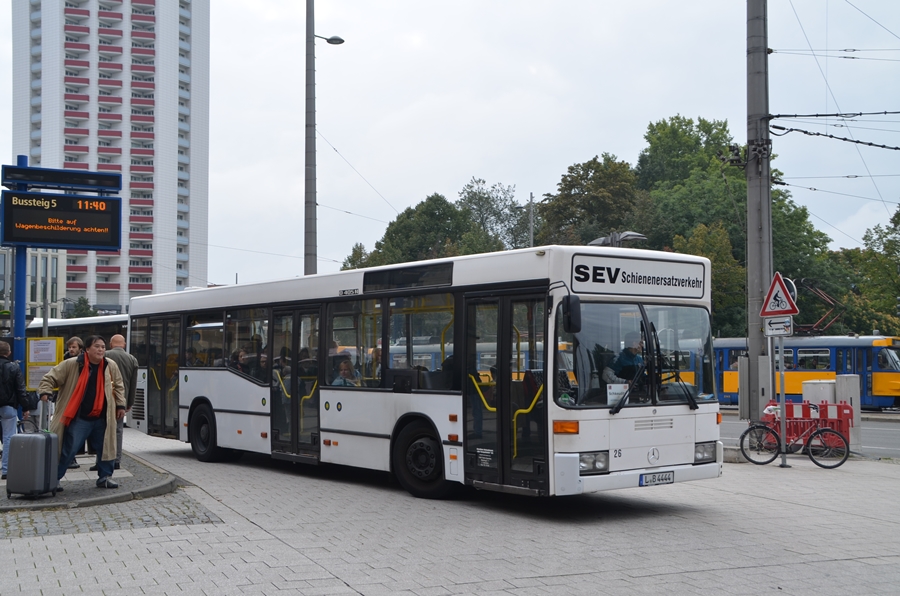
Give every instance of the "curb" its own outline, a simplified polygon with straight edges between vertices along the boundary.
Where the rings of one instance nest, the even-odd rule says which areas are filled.
[[[136,462],[166,476],[164,479],[153,484],[130,491],[112,491],[101,496],[84,498],[70,502],[49,502],[16,500],[15,504],[8,504],[0,505],[0,513],[21,510],[68,509],[120,503],[163,495],[174,492],[178,486],[178,478],[167,471],[127,451],[122,451]]]

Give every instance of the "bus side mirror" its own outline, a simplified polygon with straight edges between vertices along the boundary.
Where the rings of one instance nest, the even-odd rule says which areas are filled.
[[[580,297],[573,295],[567,295],[562,298],[562,306],[563,328],[566,333],[579,333],[581,330],[581,320]]]

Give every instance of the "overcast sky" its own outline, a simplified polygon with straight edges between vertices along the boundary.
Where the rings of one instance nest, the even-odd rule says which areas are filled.
[[[459,0],[454,2],[321,0],[316,5],[316,34],[342,36],[347,42],[337,47],[317,41],[318,217],[318,272],[336,271],[356,241],[371,249],[397,213],[437,192],[452,200],[472,177],[515,187],[518,202],[554,192],[567,167],[606,152],[635,165],[648,124],[677,115],[727,121],[736,143],[746,143],[746,3],[742,1]],[[212,0],[209,282],[230,283],[303,275],[305,1],[293,0]],[[769,0],[770,113],[797,114],[900,111],[900,3],[893,0]],[[864,230],[889,219],[900,199],[900,152],[793,133],[774,139],[775,167],[783,172],[796,202],[809,208],[813,224],[832,238],[832,248],[861,246]],[[900,147],[900,114],[854,119],[779,119],[773,124]],[[11,81],[10,0],[3,0],[0,18],[0,81]],[[11,96],[0,92],[0,147],[11,148]]]

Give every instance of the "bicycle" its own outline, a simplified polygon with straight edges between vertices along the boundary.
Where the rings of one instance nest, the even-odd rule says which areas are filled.
[[[783,453],[799,453],[802,449],[817,466],[828,469],[834,469],[843,464],[849,457],[849,444],[844,435],[833,429],[823,425],[819,418],[803,419],[808,422],[807,428],[787,441],[787,449],[784,449],[782,440],[775,428],[777,421],[771,423],[761,422],[752,423],[740,436],[739,443],[742,455],[750,462],[759,465],[764,465],[773,461]],[[792,426],[797,426],[797,420],[788,421],[786,434],[790,434]],[[814,404],[810,407],[819,410]],[[801,441],[807,436],[806,442]]]

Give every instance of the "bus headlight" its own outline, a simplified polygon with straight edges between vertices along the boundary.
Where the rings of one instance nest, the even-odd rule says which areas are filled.
[[[581,475],[604,473],[609,471],[609,456],[608,451],[599,452],[581,453],[579,461],[579,467]]]
[[[694,464],[708,463],[716,461],[716,442],[710,442],[708,443],[699,443],[695,444],[694,459]]]

